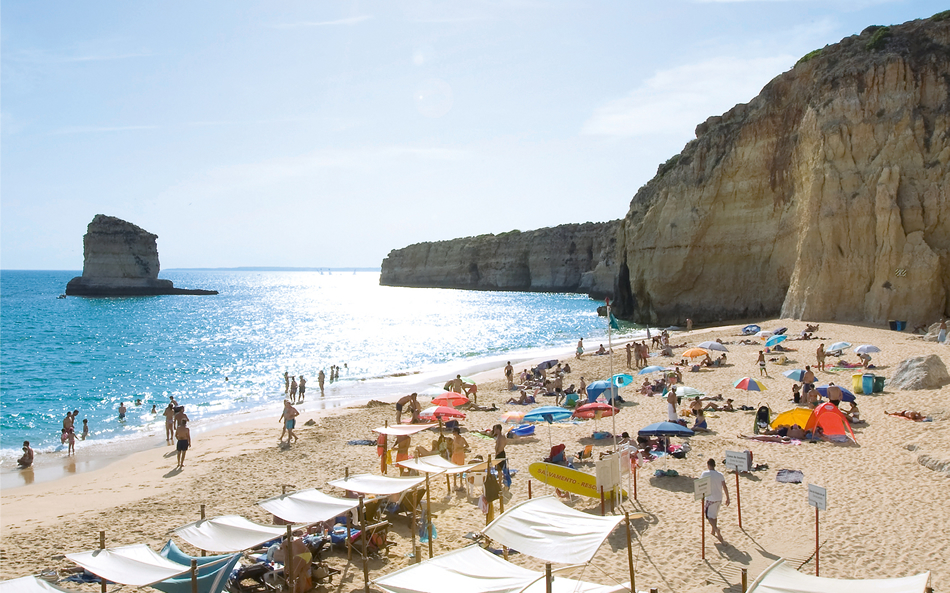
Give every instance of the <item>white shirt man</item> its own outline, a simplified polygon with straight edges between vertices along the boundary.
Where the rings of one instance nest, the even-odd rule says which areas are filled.
[[[717,524],[718,513],[723,497],[723,493],[725,493],[725,505],[728,506],[730,502],[729,492],[725,482],[725,478],[723,474],[715,470],[716,463],[715,460],[710,458],[707,462],[707,470],[700,475],[700,478],[710,477],[710,493],[705,499],[705,516],[711,527],[712,534],[722,543],[724,540]]]

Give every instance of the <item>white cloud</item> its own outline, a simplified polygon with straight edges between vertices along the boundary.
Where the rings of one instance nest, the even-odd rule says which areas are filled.
[[[693,64],[689,64],[658,72],[623,98],[612,100],[597,108],[582,128],[582,133],[595,135],[634,136],[653,134],[691,134],[696,125],[706,120],[709,116],[721,114],[737,104],[747,102],[757,95],[763,86],[777,75],[794,65],[797,59],[789,54],[765,58],[748,58],[720,57]]]
[[[287,29],[329,26],[350,25],[354,25],[372,18],[372,16],[365,15],[334,20],[326,21],[302,21],[290,23],[279,23],[270,25],[272,28]]]

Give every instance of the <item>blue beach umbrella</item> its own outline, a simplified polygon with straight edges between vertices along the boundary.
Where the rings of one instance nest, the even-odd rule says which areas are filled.
[[[838,386],[842,393],[842,401],[847,402],[854,402],[856,399],[855,395],[851,392],[843,387]],[[829,385],[823,385],[815,388],[819,393],[823,397],[828,398],[827,392]]]
[[[803,369],[793,369],[782,373],[784,376],[797,382],[801,382],[806,371]]]
[[[543,406],[531,410],[524,415],[523,420],[526,422],[545,422],[549,423],[569,419],[572,415],[573,411],[557,406]]]
[[[692,430],[679,424],[666,421],[651,424],[639,430],[637,435],[644,436],[666,436],[689,437],[695,434]]]
[[[594,381],[587,386],[588,402],[594,402],[601,394],[610,389],[611,385],[609,381],[603,380],[598,381]]]
[[[653,366],[648,366],[638,371],[638,375],[648,374],[656,372],[661,372],[666,370],[666,368],[662,366],[652,365]]]
[[[766,347],[772,347],[786,340],[789,337],[785,335],[774,335],[768,339],[765,343]]]
[[[753,335],[761,331],[761,327],[755,324],[751,324],[746,326],[742,329],[742,335]]]
[[[622,387],[633,383],[634,379],[631,375],[627,374],[617,374],[612,377],[613,382],[618,386]]]

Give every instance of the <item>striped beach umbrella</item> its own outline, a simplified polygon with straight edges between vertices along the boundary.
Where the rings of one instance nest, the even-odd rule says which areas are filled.
[[[749,391],[763,391],[767,389],[765,385],[756,379],[749,377],[744,377],[734,382],[734,387],[737,389]]]

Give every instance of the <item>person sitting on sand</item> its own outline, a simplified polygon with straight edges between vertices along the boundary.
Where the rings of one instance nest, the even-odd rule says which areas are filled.
[[[17,461],[18,467],[19,469],[23,469],[29,467],[33,464],[34,458],[34,452],[30,445],[30,441],[24,441],[22,446],[23,454]]]
[[[603,344],[600,344],[598,350],[596,351],[596,355],[605,355],[608,353],[607,352]]]
[[[519,399],[511,398],[505,403],[511,404],[524,405],[535,403],[535,396],[528,396],[524,390],[521,390]]]
[[[902,417],[918,422],[924,421],[926,418],[924,415],[918,412],[914,411],[903,410],[903,411],[895,413],[885,412],[885,414],[895,416]]]
[[[805,432],[801,426],[796,423],[789,428],[786,436],[792,439],[801,440],[805,439]]]
[[[689,405],[690,414],[697,417],[703,408],[699,396],[695,396],[693,400],[692,400]]]
[[[707,432],[709,430],[707,424],[706,417],[701,409],[697,412],[695,422],[691,429],[695,431]]]
[[[702,410],[724,411],[729,412],[735,411],[733,403],[734,400],[730,398],[725,401],[724,405],[720,406],[715,403],[711,402],[706,405]]]
[[[640,389],[640,394],[650,396],[654,395],[653,389],[651,383],[649,379],[645,379]]]
[[[569,364],[570,363],[565,363],[562,370],[562,374],[567,374],[571,373],[571,368]]]
[[[860,412],[857,405],[855,401],[850,402],[850,407],[846,414],[852,424],[858,424],[863,422],[860,417]]]

